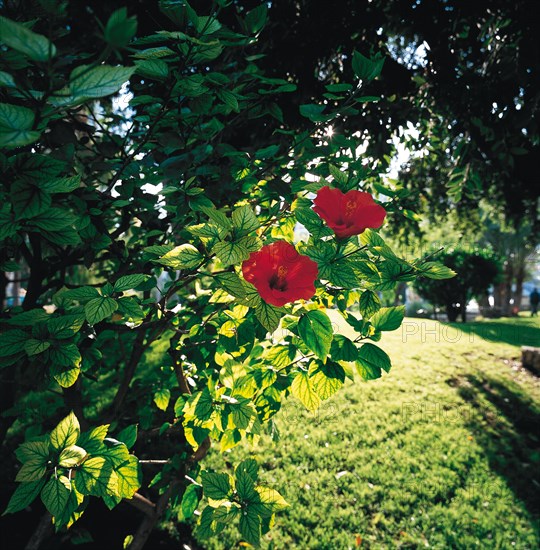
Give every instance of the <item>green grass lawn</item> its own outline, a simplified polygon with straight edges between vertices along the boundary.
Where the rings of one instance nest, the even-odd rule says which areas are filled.
[[[380,344],[389,354],[394,362],[391,372],[378,381],[350,383],[312,414],[291,398],[276,419],[282,438],[277,444],[266,436],[252,449],[234,449],[223,456],[213,450],[205,466],[223,469],[249,455],[261,462],[263,480],[279,489],[292,506],[277,516],[275,526],[263,541],[263,548],[289,549],[408,548],[464,548],[537,549],[540,545],[538,518],[540,514],[540,380],[519,367],[520,345],[540,345],[540,320],[522,318],[472,323],[465,326],[444,324],[424,319],[406,319],[402,329],[386,334]],[[238,530],[230,528],[215,540],[200,542],[205,549],[240,548]],[[329,313],[337,323],[339,316]]]

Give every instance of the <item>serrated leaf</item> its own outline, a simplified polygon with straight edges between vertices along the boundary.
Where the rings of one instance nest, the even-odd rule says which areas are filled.
[[[366,343],[361,347],[356,364],[357,369],[361,377],[367,380],[375,379],[381,377],[381,368],[387,372],[390,370],[391,366],[390,358],[388,356],[383,350],[373,344]]]
[[[81,354],[75,343],[56,342],[56,347],[50,348],[49,352],[50,358],[52,362],[65,367],[78,367],[81,362]]]
[[[15,354],[24,350],[25,343],[29,339],[28,334],[23,331],[18,329],[10,330],[3,333],[1,337],[0,357],[6,357]]]
[[[99,292],[96,288],[87,286],[83,286],[75,289],[71,289],[61,292],[60,296],[65,299],[75,300],[81,303],[85,303],[94,298],[101,296]]]
[[[78,419],[72,411],[71,413],[62,420],[53,430],[50,435],[50,443],[55,450],[60,451],[65,448],[76,443],[80,434],[80,427]]]
[[[132,498],[135,493],[141,486],[141,473],[138,459],[133,455],[129,455],[129,459],[114,471],[116,472],[118,483],[118,493],[121,498]]]
[[[257,492],[255,490],[255,483],[250,473],[246,469],[240,468],[235,471],[235,486],[237,494],[241,501],[248,502],[255,501],[257,498]]]
[[[375,292],[369,290],[365,290],[362,294],[359,301],[359,309],[363,319],[368,319],[375,313],[380,310],[381,306],[381,302],[378,296]]]
[[[39,480],[23,483],[21,483],[16,489],[10,499],[7,507],[3,514],[11,513],[15,513],[24,509],[30,505],[33,502],[40,492],[45,484],[46,480],[44,478]]]
[[[81,329],[86,319],[84,315],[73,315],[70,314],[59,317],[53,317],[47,321],[47,326],[49,333],[57,339],[63,339],[71,337]]]
[[[255,310],[256,316],[261,324],[268,332],[272,333],[278,328],[281,317],[283,314],[283,308],[278,308],[261,300],[257,306]]]
[[[69,211],[60,208],[52,207],[33,217],[30,221],[31,225],[47,231],[59,231],[75,222],[75,218]]]
[[[261,519],[255,510],[250,510],[249,507],[240,514],[239,527],[240,532],[247,542],[256,546],[259,545],[261,534]]]
[[[35,481],[41,479],[45,475],[46,471],[46,464],[41,460],[37,461],[33,460],[24,463],[20,470],[18,472],[16,476],[15,481],[20,482],[26,482]]]
[[[43,352],[49,348],[51,344],[47,341],[37,340],[39,339],[29,338],[25,344],[24,349],[28,356],[31,356],[39,354]]]
[[[204,213],[216,224],[226,230],[229,230],[231,227],[231,222],[224,213],[214,208],[213,208],[203,206],[199,209]]]
[[[232,222],[238,236],[246,235],[259,228],[260,224],[258,220],[250,206],[242,206],[242,207],[235,209],[232,214]]]
[[[291,387],[292,394],[300,400],[308,410],[316,410],[320,404],[320,399],[313,387],[307,372],[300,372],[293,381]]]
[[[214,276],[219,285],[223,288],[230,294],[235,297],[240,298],[244,298],[246,294],[246,291],[242,281],[239,276],[235,273],[229,272],[231,273],[224,273]]]
[[[258,473],[259,467],[257,461],[251,458],[243,460],[236,468],[235,472],[245,471],[251,478],[255,483],[258,478]]]
[[[437,280],[448,279],[456,276],[456,272],[450,268],[439,262],[425,262],[419,266],[420,273],[424,276],[431,279]]]
[[[405,306],[399,306],[397,307],[382,308],[371,317],[370,322],[377,330],[384,331],[392,331],[397,329],[400,327],[405,315]]]
[[[282,511],[288,507],[289,505],[280,493],[276,490],[272,488],[264,486],[257,486],[256,490],[258,494],[258,501],[249,504],[249,508],[260,516],[263,517],[269,517],[278,512]]]
[[[241,398],[237,398],[237,403],[231,404],[230,408],[232,415],[232,419],[235,427],[239,429],[246,429],[249,425],[252,419],[256,414],[256,412],[251,402],[247,399]]]
[[[45,485],[41,493],[41,498],[46,508],[53,517],[60,516],[63,512],[69,498],[71,490],[71,484],[67,477],[60,475],[57,479],[54,475]]]
[[[357,359],[358,351],[354,343],[348,338],[340,334],[335,334],[331,345],[330,354],[334,361],[353,361]]]
[[[49,445],[48,441],[29,441],[21,444],[15,452],[18,460],[24,463],[29,461],[47,463],[49,456]]]
[[[81,370],[79,366],[75,365],[62,365],[55,363],[50,367],[50,373],[53,378],[61,387],[66,388],[71,387],[77,380],[80,374]]]
[[[333,337],[333,329],[332,324],[328,316],[323,311],[317,310],[311,310],[302,315],[298,323],[298,332],[303,341],[309,349],[315,353],[315,355],[324,361],[328,355]]]
[[[41,62],[45,62],[56,55],[56,49],[53,43],[46,37],[40,34],[35,33],[22,24],[13,21],[0,15],[0,40],[7,45],[17,51],[24,54],[34,61]]]
[[[22,326],[33,326],[40,322],[47,320],[50,316],[45,310],[39,308],[23,312],[14,316],[10,319],[5,321],[11,325]],[[5,332],[2,337],[4,339]],[[2,344],[4,342],[2,338]]]
[[[75,479],[75,486],[80,493],[98,496],[111,495],[118,495],[118,481],[112,466],[110,462],[104,458],[100,456],[87,459],[78,470]]]
[[[28,219],[37,216],[50,208],[52,201],[51,195],[45,192],[40,188],[22,180],[18,180],[12,185],[11,194],[13,205],[15,213],[19,219]]]
[[[207,471],[203,471],[201,476],[204,494],[206,497],[216,500],[222,500],[228,498],[230,495],[232,490],[230,476],[225,473],[215,473]]]
[[[0,146],[7,149],[24,146],[33,143],[38,140],[40,136],[40,132],[32,129],[34,121],[34,113],[29,108],[7,104],[0,103]]]
[[[342,387],[345,379],[345,372],[342,366],[335,362],[331,361],[326,361],[328,363],[316,365],[314,369],[310,369],[309,374],[312,386],[316,394],[323,400],[328,399]]]
[[[89,324],[93,325],[103,320],[111,315],[117,308],[117,302],[109,297],[101,296],[98,298],[94,298],[85,304],[85,312],[86,318]]]
[[[88,454],[86,450],[76,445],[70,445],[62,450],[59,457],[59,466],[66,468],[72,468],[79,465],[85,459]]]
[[[183,244],[176,247],[157,260],[156,261],[161,264],[176,270],[185,269],[191,269],[199,266],[204,259],[201,253],[191,244]]]
[[[236,265],[240,264],[250,256],[250,252],[241,241],[235,242],[223,241],[225,242],[219,242],[213,247],[212,251],[220,260],[225,267],[232,265]]]

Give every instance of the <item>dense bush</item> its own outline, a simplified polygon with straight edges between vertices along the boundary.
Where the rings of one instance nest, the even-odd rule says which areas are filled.
[[[255,460],[243,461],[232,473],[203,471],[200,464],[213,440],[221,451],[257,439],[263,431],[275,432],[272,419],[291,392],[310,410],[336,392],[347,378],[376,379],[391,368],[389,357],[375,344],[383,331],[399,328],[404,308],[382,308],[377,293],[422,274],[439,279],[453,274],[437,262],[400,260],[372,228],[394,223],[401,193],[380,184],[381,162],[358,155],[359,140],[351,135],[330,135],[332,120],[362,112],[367,87],[383,68],[383,59],[354,53],[351,60],[357,81],[329,83],[320,102],[299,106],[311,128],[299,134],[288,126],[277,100],[296,89],[288,79],[267,78],[256,64],[261,55],[256,39],[266,20],[266,4],[239,14],[234,29],[219,23],[223,1],[208,15],[197,14],[187,3],[164,1],[159,5],[169,21],[164,29],[147,36],[137,36],[137,21],[122,8],[95,29],[96,41],[81,45],[73,35],[66,3],[40,2],[38,12],[24,12],[27,24],[0,17],[1,49],[0,160],[4,174],[0,191],[1,297],[8,305],[1,317],[2,416],[1,435],[6,441],[8,471],[14,471],[12,450],[21,464],[7,512],[23,511],[39,497],[61,533],[81,516],[93,495],[113,509],[123,500],[145,513],[137,531],[125,541],[134,549],[142,547],[156,523],[164,518],[187,521],[202,507],[197,527],[202,537],[217,533],[227,523],[237,520],[242,539],[255,545],[286,503],[276,490],[259,484]],[[336,306],[358,335],[354,341],[336,333],[324,310]],[[26,290],[21,306],[12,295],[18,284]],[[294,236],[301,223],[310,235],[300,243]],[[362,320],[347,313],[347,307],[358,302]],[[159,472],[149,477],[146,467],[159,465]],[[368,193],[383,199],[384,209]],[[34,543],[47,532],[37,530]],[[317,193],[317,212],[311,208]]]

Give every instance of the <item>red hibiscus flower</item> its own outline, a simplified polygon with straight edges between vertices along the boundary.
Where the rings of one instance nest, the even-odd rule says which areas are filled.
[[[318,270],[316,262],[305,256],[298,253],[294,246],[284,241],[277,241],[251,254],[249,258],[242,263],[242,269],[245,280],[253,284],[263,300],[269,304],[279,307],[299,299],[310,299],[315,293],[314,282],[317,276]]]
[[[325,186],[320,189],[314,201],[314,210],[327,224],[334,232],[338,238],[344,238],[360,234],[367,228],[378,228],[382,225],[386,215],[385,208],[375,203],[370,193],[353,190],[344,193],[340,190]]]

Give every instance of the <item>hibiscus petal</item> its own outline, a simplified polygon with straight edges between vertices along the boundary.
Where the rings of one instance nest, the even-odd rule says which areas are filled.
[[[317,192],[317,195],[313,202],[314,202],[314,206],[313,210],[325,221],[329,224],[330,222],[339,223],[342,215],[342,207],[343,193],[338,189],[332,189],[326,185]]]

